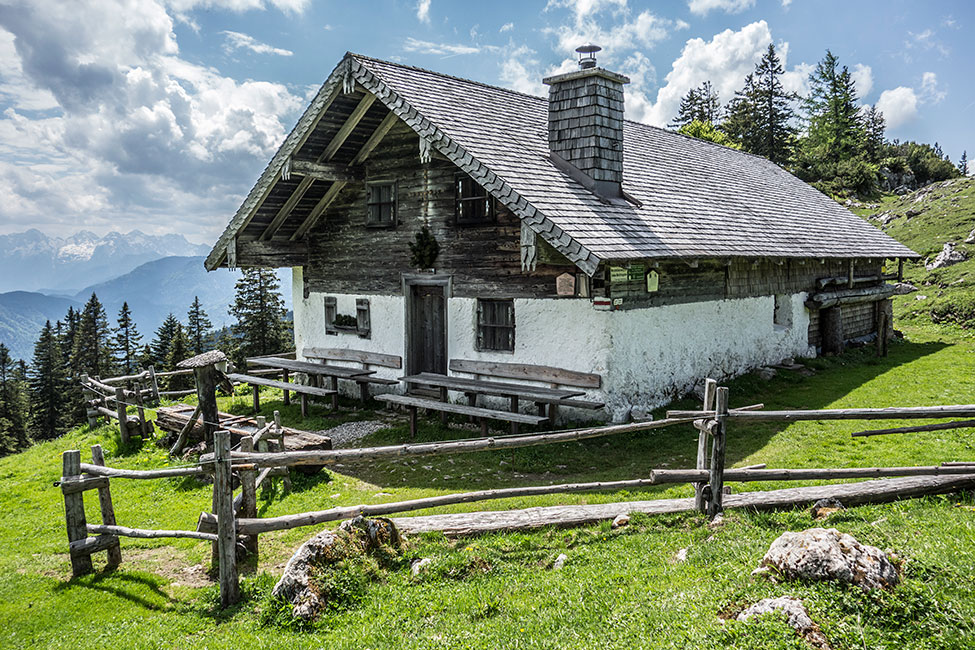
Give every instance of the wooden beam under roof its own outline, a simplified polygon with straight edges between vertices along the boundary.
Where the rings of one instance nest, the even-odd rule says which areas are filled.
[[[396,114],[390,111],[385,118],[375,130],[351,162],[352,165],[358,165],[365,161],[399,119]]]
[[[375,101],[376,97],[368,92],[362,98],[319,157],[316,162],[328,162],[338,151]],[[311,186],[315,179],[305,176],[287,201],[277,213],[260,237],[261,240],[270,240],[277,232],[290,215],[294,208]],[[295,152],[300,149],[296,147]]]
[[[322,198],[310,212],[308,216],[293,234],[290,238],[291,243],[296,241],[305,235],[310,228],[315,224],[320,216],[335,199],[341,190],[345,187],[346,183],[342,181],[336,181],[331,185]]]
[[[291,173],[315,180],[331,182],[338,181],[351,182],[362,181],[366,177],[361,167],[302,160],[293,160],[291,164]]]

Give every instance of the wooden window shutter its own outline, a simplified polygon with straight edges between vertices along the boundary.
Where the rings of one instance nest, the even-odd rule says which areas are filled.
[[[326,296],[324,299],[324,308],[325,328],[326,334],[338,334],[334,324],[337,314],[337,302],[335,296]]]
[[[369,338],[371,331],[370,304],[369,299],[356,299],[356,310],[357,328],[359,336],[363,338]]]

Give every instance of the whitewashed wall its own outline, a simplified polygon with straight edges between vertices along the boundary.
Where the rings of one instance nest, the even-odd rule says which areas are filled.
[[[805,293],[785,297],[791,307],[791,325],[782,327],[773,323],[774,298],[770,296],[610,312],[596,311],[588,300],[520,299],[514,300],[516,329],[514,353],[476,351],[476,299],[455,297],[448,300],[448,357],[546,365],[599,374],[604,377],[604,389],[588,391],[587,397],[606,402],[607,412],[575,410],[567,414],[575,419],[600,418],[624,419],[633,407],[648,409],[660,406],[687,392],[704,377],[729,378],[755,367],[776,362],[791,356],[814,356],[807,343],[808,314],[804,306]],[[364,296],[335,294],[339,313],[355,314],[355,298],[364,297],[370,300],[371,338],[364,339],[352,334],[325,335],[324,294],[312,293],[304,300],[300,267],[293,272],[296,347],[299,352],[305,347],[351,348],[404,356],[405,366],[405,307],[403,296]],[[397,379],[405,370],[377,368],[376,376]],[[356,385],[341,381],[343,390],[354,396]]]

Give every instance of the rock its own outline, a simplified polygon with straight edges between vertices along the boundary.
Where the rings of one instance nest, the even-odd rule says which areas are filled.
[[[975,243],[975,229],[973,229],[964,241],[964,243],[969,244]]]
[[[912,191],[907,185],[901,185],[894,189],[894,193],[898,195],[906,195]]]
[[[965,254],[959,251],[954,248],[955,244],[952,242],[946,242],[942,250],[932,263],[924,265],[927,270],[932,270],[949,266],[965,260],[966,258]]]
[[[637,422],[641,422],[652,421],[653,417],[649,409],[641,407],[634,407],[631,411],[631,417],[633,421]]]
[[[558,570],[562,569],[564,565],[568,558],[566,554],[562,553],[563,554],[559,554],[553,563],[552,568],[554,570]]]
[[[917,300],[923,300],[927,299],[927,295],[922,295],[920,294],[914,297]]]
[[[723,514],[719,513],[707,524],[709,529],[715,529],[723,525]]]
[[[841,510],[845,510],[845,506],[839,501],[833,498],[824,498],[826,499],[821,499],[814,503],[810,510],[811,516],[815,519],[824,519],[830,514]]]
[[[865,591],[896,585],[899,580],[898,569],[880,549],[860,543],[854,538],[835,529],[812,528],[801,532],[786,532],[774,541],[762,561],[762,565],[770,567],[787,579],[802,579],[818,581],[833,580],[858,586]]]
[[[682,562],[680,563],[686,562],[687,558],[688,548],[681,548],[676,554],[674,558],[675,562]]]
[[[626,526],[630,521],[630,517],[626,514],[618,514],[614,519],[611,524],[611,528],[614,529],[620,528]]]
[[[775,369],[768,367],[763,367],[758,369],[757,374],[759,378],[765,381],[769,381],[776,376],[777,372]]]
[[[760,601],[743,611],[737,616],[737,620],[744,621],[752,617],[763,615],[777,611],[781,611],[785,614],[788,624],[792,627],[814,647],[824,649],[829,647],[828,643],[817,624],[811,619],[802,601],[788,596],[783,596],[776,598],[767,598]]]
[[[912,208],[913,209],[908,209],[905,213],[905,217],[910,218],[917,216],[919,216],[922,212],[921,210]]]
[[[894,295],[904,295],[912,293],[918,290],[918,287],[912,284],[905,282],[899,282],[894,285]]]
[[[432,563],[431,558],[421,558],[423,559],[414,560],[411,565],[410,572],[412,577],[418,577],[421,573],[425,572]]]
[[[761,566],[754,569],[751,573],[751,575],[756,578],[763,578],[771,580],[774,580],[774,577],[771,573],[770,568],[765,566]]]

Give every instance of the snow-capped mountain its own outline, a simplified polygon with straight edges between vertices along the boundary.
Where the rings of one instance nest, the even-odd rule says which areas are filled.
[[[33,228],[25,232],[0,236],[0,292],[17,290],[26,291],[44,290],[45,292],[69,295],[84,287],[99,283],[124,274],[147,262],[170,256],[193,256],[206,255],[209,246],[189,243],[181,234],[149,235],[137,230],[124,234],[114,231],[102,236],[83,230],[67,238],[50,237]]]

